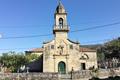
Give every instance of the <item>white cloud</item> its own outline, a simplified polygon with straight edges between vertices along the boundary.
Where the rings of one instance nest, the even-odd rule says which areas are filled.
[[[2,34],[0,34],[0,38],[2,38]]]

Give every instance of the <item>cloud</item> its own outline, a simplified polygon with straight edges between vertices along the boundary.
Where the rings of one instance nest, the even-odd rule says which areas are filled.
[[[2,34],[0,34],[0,38],[2,38]]]

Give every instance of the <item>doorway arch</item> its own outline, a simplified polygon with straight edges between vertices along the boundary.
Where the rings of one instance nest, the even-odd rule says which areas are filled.
[[[58,63],[58,72],[62,74],[65,74],[66,72],[66,64],[62,61]]]

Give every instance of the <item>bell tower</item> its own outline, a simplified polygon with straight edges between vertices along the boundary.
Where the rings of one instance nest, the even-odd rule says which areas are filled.
[[[55,22],[53,30],[53,34],[55,35],[55,40],[57,38],[61,39],[62,38],[66,39],[68,36],[69,28],[67,22],[67,14],[65,9],[60,0],[59,1],[59,3],[56,9],[54,16]]]

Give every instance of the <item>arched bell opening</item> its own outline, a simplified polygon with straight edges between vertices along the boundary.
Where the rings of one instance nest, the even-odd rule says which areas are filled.
[[[63,19],[61,18],[59,18],[59,26],[62,30],[63,26]]]

